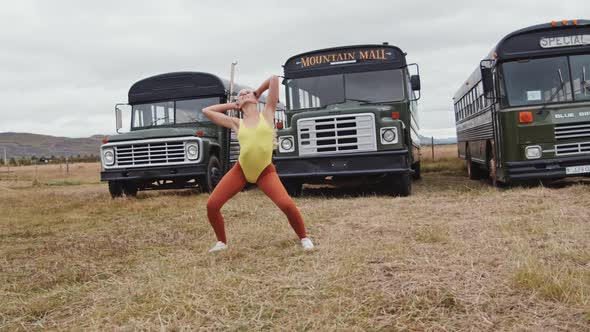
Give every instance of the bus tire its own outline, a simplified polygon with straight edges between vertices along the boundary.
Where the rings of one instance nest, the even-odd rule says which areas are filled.
[[[486,148],[490,151],[488,151],[488,156],[489,156],[487,161],[488,165],[488,173],[487,175],[489,180],[492,187],[496,188],[500,186],[500,182],[498,180],[498,175],[496,172],[497,168],[496,167],[496,154],[493,149],[494,148],[490,145]]]
[[[209,193],[213,192],[213,191],[221,179],[222,177],[221,165],[216,155],[211,155],[208,162],[207,171],[204,181],[204,189]]]
[[[467,159],[466,162],[468,178],[472,180],[477,180],[481,179],[481,178],[478,165],[475,165],[471,159]]]
[[[415,163],[414,162],[412,169],[413,167],[414,172],[412,176],[413,178],[414,179],[419,180],[417,179],[421,179],[421,162],[419,161]]]
[[[123,187],[121,182],[113,181],[109,181],[108,184],[109,192],[111,196],[113,199],[116,198],[121,197],[123,194]]]
[[[281,179],[281,183],[282,182],[284,187],[288,194],[292,197],[298,197],[302,194],[303,185],[299,180],[289,179]]]
[[[136,183],[132,182],[126,182],[122,184],[122,188],[123,192],[126,196],[132,197],[136,197],[138,190],[138,186]]]
[[[480,166],[472,161],[471,158],[469,151],[467,154],[466,161],[467,174],[469,179],[474,180],[479,180],[483,178],[483,171]]]

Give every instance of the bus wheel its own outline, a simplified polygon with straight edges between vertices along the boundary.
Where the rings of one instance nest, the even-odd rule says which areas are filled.
[[[412,169],[413,167],[414,172],[413,174],[413,178],[417,180],[420,179],[421,179],[421,162],[419,161],[415,163],[414,162]]]
[[[297,180],[289,179],[281,179],[281,181],[287,192],[291,197],[298,197],[301,195],[303,186],[301,182]]]
[[[138,187],[136,183],[132,182],[127,182],[122,185],[122,187],[123,191],[126,196],[130,196],[134,197],[136,196],[138,191]]]
[[[110,194],[113,199],[116,198],[121,197],[123,194],[123,187],[121,183],[116,181],[110,181],[108,182],[109,192]]]
[[[489,180],[491,185],[496,188],[500,186],[502,184],[498,181],[497,174],[497,165],[494,147],[493,142],[489,142],[486,146],[487,163],[488,172],[487,176]]]
[[[494,187],[499,187],[500,184],[497,178],[496,169],[496,162],[494,157],[492,157],[488,162],[489,174],[489,178],[490,184]]]
[[[475,164],[471,159],[470,155],[468,153],[466,160],[466,169],[467,167],[468,178],[472,180],[477,180],[482,179],[482,171],[479,165]]]
[[[221,180],[222,176],[221,168],[219,160],[215,155],[211,155],[209,159],[205,181],[204,189],[208,192],[211,193],[219,182]]]
[[[395,174],[387,175],[386,180],[384,182],[386,191],[389,195],[394,196],[405,197],[411,195],[412,186],[412,182],[410,173],[405,173],[403,174]]]

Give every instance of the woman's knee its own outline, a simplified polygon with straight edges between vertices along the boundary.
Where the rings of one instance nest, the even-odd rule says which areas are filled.
[[[208,211],[219,211],[223,205],[223,203],[218,200],[209,198],[206,206]]]

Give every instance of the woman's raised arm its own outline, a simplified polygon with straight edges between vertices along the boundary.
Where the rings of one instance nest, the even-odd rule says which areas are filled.
[[[239,125],[239,119],[224,114],[225,111],[232,110],[237,110],[241,107],[239,105],[236,101],[235,103],[229,103],[212,105],[205,108],[202,111],[210,120],[216,124],[224,127],[229,129],[233,129],[237,132]]]
[[[273,75],[262,83],[260,87],[253,92],[258,99],[267,89],[268,91],[268,95],[266,101],[265,112],[272,113],[274,118],[274,112],[277,106],[279,95],[279,80],[277,76]]]

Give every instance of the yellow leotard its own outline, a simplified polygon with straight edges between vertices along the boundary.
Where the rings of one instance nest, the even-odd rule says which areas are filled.
[[[241,118],[238,134],[238,139],[240,146],[239,162],[247,181],[251,183],[255,183],[262,172],[272,161],[273,142],[274,129],[270,126],[262,115],[259,115],[259,121],[257,126],[253,128],[249,128],[245,126]]]

